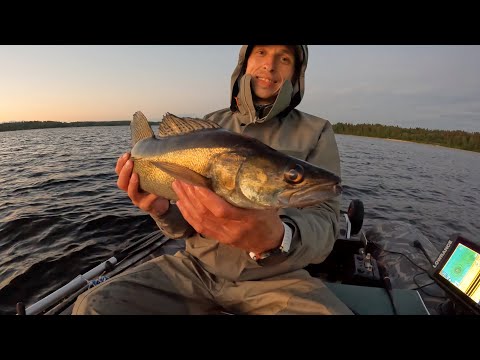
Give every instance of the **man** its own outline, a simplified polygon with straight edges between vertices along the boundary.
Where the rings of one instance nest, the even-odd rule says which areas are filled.
[[[294,208],[277,210],[249,210],[234,207],[207,189],[194,186],[176,180],[172,185],[179,198],[175,205],[155,195],[142,192],[138,189],[138,174],[132,174],[133,164],[127,153],[117,161],[118,187],[126,191],[134,204],[151,215],[165,234],[173,239],[186,238],[186,249],[173,255],[160,256],[110,280],[80,296],[74,307],[73,314],[208,314],[219,308],[238,314],[352,314],[319,279],[312,278],[304,268],[308,264],[322,262],[331,251],[338,232],[339,200],[334,199],[317,206],[300,209]],[[230,108],[208,114],[205,118],[216,122],[226,129],[253,137],[280,151],[315,164],[340,175],[340,160],[331,124],[326,120],[295,110],[304,93],[304,77],[308,59],[308,46],[266,45],[249,45],[241,48],[237,66],[232,76]]]

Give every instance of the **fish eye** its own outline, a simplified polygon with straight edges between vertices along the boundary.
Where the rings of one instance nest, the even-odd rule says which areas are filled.
[[[302,166],[298,164],[296,164],[292,167],[286,170],[284,174],[284,179],[289,183],[293,184],[297,184],[302,182],[304,178],[304,170]]]

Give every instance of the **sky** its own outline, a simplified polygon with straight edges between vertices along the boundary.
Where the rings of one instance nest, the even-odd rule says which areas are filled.
[[[140,110],[152,121],[159,121],[166,112],[182,116],[202,116],[210,112],[229,106],[231,75],[237,63],[240,45],[0,45],[0,122],[46,120],[71,122],[76,121],[97,121],[130,120],[134,112]],[[297,109],[326,119],[333,123],[376,123],[410,128],[414,127],[449,130],[480,131],[480,45],[309,45],[309,60],[307,69],[305,94]]]

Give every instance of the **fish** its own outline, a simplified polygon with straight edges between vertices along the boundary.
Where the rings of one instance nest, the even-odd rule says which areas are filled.
[[[341,178],[334,173],[310,163],[285,154],[254,138],[225,129],[213,121],[188,117],[180,117],[167,112],[159,124],[158,132],[156,136],[142,111],[136,111],[130,124],[131,136],[131,158],[134,164],[133,171],[138,174],[140,189],[167,199],[174,203],[178,198],[172,187],[173,180],[177,179],[193,185],[208,188],[234,206],[249,209],[275,209],[295,207],[300,208],[313,206],[339,195],[342,191]]]

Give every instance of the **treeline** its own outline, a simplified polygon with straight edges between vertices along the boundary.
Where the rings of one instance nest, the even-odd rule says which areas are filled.
[[[128,126],[131,122],[126,120],[124,121],[102,121],[94,122],[96,121],[82,122],[69,122],[47,121],[26,121],[18,122],[0,123],[0,132],[4,131],[27,130],[32,129],[53,128],[72,127],[100,126]],[[154,125],[159,123],[158,122],[150,124]]]
[[[403,128],[396,126],[389,126],[378,124],[361,124],[335,123],[333,127],[335,134],[341,134],[363,136],[393,139],[423,143],[443,146],[471,151],[480,152],[480,132],[471,133],[458,130],[453,131],[447,130],[432,130],[420,128]]]
[[[396,126],[390,126],[378,124],[363,124],[337,123],[332,126],[335,133],[341,134],[393,139],[437,145],[466,150],[480,152],[480,132],[471,133],[458,130],[453,131],[445,130],[432,130],[421,128],[403,128]],[[18,122],[0,123],[0,132],[5,131],[51,128],[72,127],[101,126],[129,126],[130,120],[120,121],[60,122],[56,121],[26,121]],[[158,122],[150,122],[151,125],[158,125]]]

